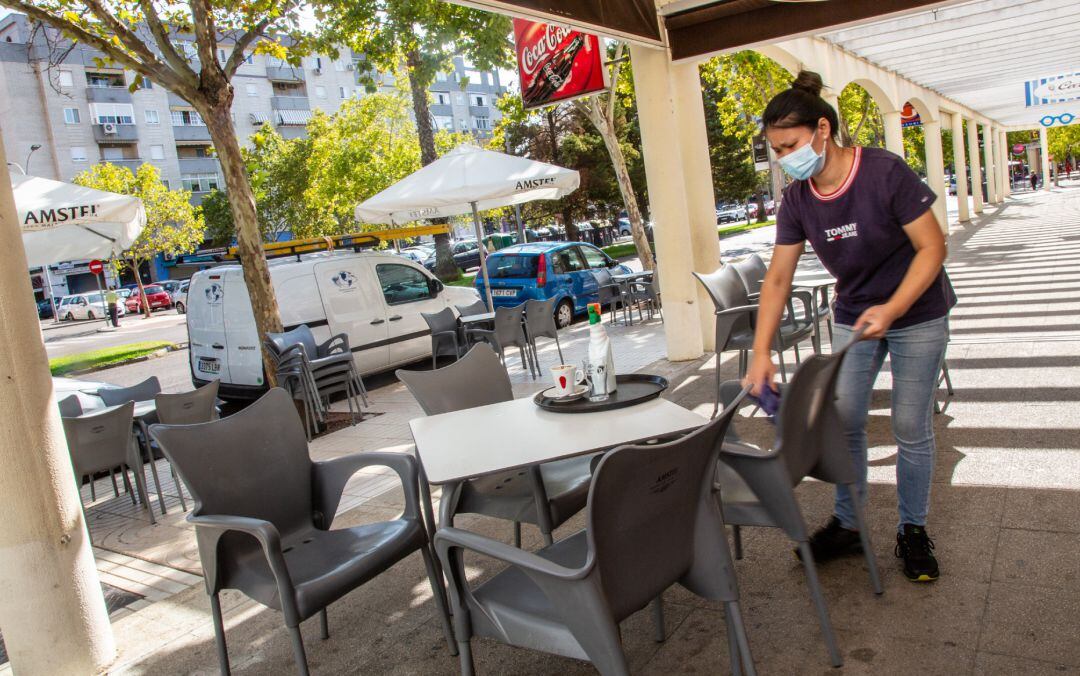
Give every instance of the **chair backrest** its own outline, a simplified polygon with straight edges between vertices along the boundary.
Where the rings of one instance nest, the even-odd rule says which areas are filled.
[[[737,262],[732,265],[742,281],[748,295],[756,294],[760,292],[767,271],[767,267],[760,255],[755,253],[747,258]]]
[[[254,403],[242,411],[220,420],[192,425],[151,425],[150,432],[181,477],[195,500],[193,515],[224,515],[249,517],[271,521],[282,535],[312,527],[312,483],[311,464],[303,426],[291,397],[281,388],[273,388]]]
[[[72,394],[57,402],[61,417],[76,417],[83,414],[81,403],[77,395]]]
[[[214,380],[193,391],[173,394],[159,394],[155,397],[157,417],[160,423],[170,425],[194,424],[208,422],[217,418],[216,400],[219,387],[219,380]]]
[[[432,333],[456,330],[457,322],[454,312],[451,308],[447,307],[436,313],[420,313]]]
[[[558,299],[554,296],[545,301],[530,299],[525,302],[525,321],[530,336],[547,336],[552,337],[556,335],[558,330],[554,315],[554,305]]]
[[[455,306],[460,316],[466,316],[487,313],[489,310],[484,300],[478,300],[468,305],[459,305]]]
[[[844,348],[830,355],[814,355],[804,361],[784,389],[777,421],[778,452],[784,461],[792,481],[796,484],[807,476],[834,483],[849,483],[855,480],[854,470],[844,433],[844,429],[836,404],[836,386],[843,360],[848,350],[858,340],[852,340]]]
[[[100,471],[110,469],[128,462],[133,441],[132,429],[134,402],[130,400],[122,404],[102,411],[86,414],[79,417],[64,417],[62,421],[74,470],[77,478]]]
[[[497,307],[495,311],[494,328],[496,338],[502,346],[518,343],[524,341],[524,333],[522,325],[522,321],[525,309],[525,303],[512,307]]]
[[[705,274],[694,272],[694,275],[704,287],[710,296],[717,311],[748,305],[749,301],[745,286],[733,266],[728,265],[722,267],[711,273]],[[750,330],[750,321],[748,315],[739,315],[732,326],[732,332]]]
[[[153,400],[155,396],[161,392],[160,382],[156,376],[151,377],[133,386],[124,388],[103,388],[96,392],[106,406],[113,406],[125,403],[129,401],[146,401]]]
[[[607,599],[617,619],[642,608],[674,582],[682,580],[695,564],[695,556],[711,548],[700,539],[713,536],[696,526],[703,510],[717,510],[712,493],[713,471],[725,432],[736,409],[733,404],[716,418],[689,435],[665,444],[621,447],[604,456],[593,474],[587,510],[587,529],[590,548]],[[725,538],[722,527],[717,524],[715,538]]]
[[[298,344],[302,345],[309,359],[315,359],[319,357],[318,350],[318,345],[310,328],[306,325],[301,325],[287,332],[277,333],[267,333],[267,338],[273,345],[277,352],[283,352],[293,345]]]
[[[461,359],[445,367],[429,371],[413,371],[399,370],[395,373],[416,399],[427,415],[433,415],[512,400],[513,392],[508,373],[491,347],[481,343],[476,345]]]

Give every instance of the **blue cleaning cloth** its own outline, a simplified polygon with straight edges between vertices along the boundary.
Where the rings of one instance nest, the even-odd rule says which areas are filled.
[[[761,387],[761,392],[759,396],[748,395],[749,399],[759,406],[770,418],[775,417],[779,411],[781,398],[780,394],[769,385]]]

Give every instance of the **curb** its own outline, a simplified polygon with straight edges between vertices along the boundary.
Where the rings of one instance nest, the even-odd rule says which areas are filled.
[[[162,357],[170,353],[188,349],[190,343],[186,342],[179,342],[169,347],[165,347],[148,354],[119,362],[65,373],[62,377],[74,377],[93,373],[114,368],[143,362]]]

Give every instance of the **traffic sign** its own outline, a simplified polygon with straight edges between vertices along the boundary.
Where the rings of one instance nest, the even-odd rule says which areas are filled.
[[[91,261],[88,266],[90,272],[95,275],[101,274],[103,270],[103,265],[102,261],[96,259]]]

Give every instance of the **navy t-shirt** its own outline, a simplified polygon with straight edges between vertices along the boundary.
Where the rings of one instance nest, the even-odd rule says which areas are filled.
[[[839,189],[828,195],[821,195],[809,180],[794,181],[785,191],[777,218],[776,245],[793,245],[809,240],[823,265],[837,279],[835,313],[838,324],[852,325],[867,308],[887,302],[900,284],[917,252],[903,229],[931,208],[936,195],[901,158],[883,149],[856,147],[851,171]],[[957,300],[943,269],[937,279],[891,328],[899,329],[945,316]]]

